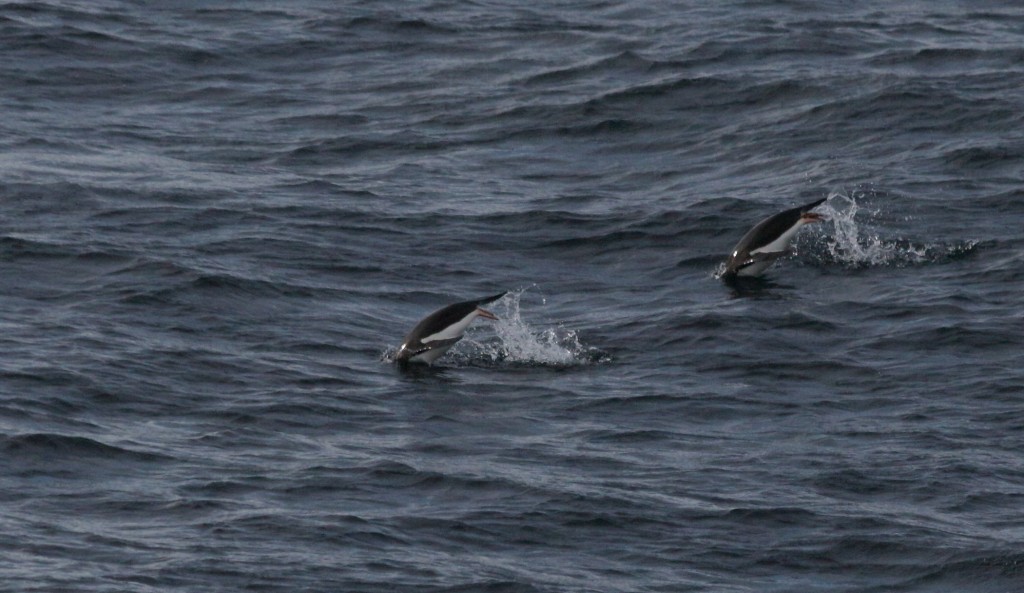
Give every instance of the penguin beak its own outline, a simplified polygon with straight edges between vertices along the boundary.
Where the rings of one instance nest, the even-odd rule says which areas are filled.
[[[477,312],[480,317],[486,318],[492,320],[498,320],[498,317],[492,313],[482,308],[477,308]]]
[[[823,221],[827,220],[823,215],[813,212],[806,212],[802,214],[801,219],[806,223],[810,223]]]

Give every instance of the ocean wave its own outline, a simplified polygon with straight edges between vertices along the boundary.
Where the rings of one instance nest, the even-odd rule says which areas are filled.
[[[1024,57],[1024,50],[1017,48],[981,48],[960,46],[962,47],[932,47],[920,49],[902,49],[886,51],[870,59],[869,63],[875,66],[910,66],[916,68],[926,68],[947,72],[952,70],[967,69],[976,74],[983,65],[1001,69],[1009,65],[1019,63]]]
[[[108,462],[122,461],[151,462],[172,459],[166,455],[107,444],[101,441],[82,436],[68,435],[52,433],[27,433],[0,437],[0,448],[9,461],[17,460],[23,462],[34,459],[49,460],[55,463],[86,459],[92,459]]]
[[[0,236],[0,258],[11,260],[66,260],[88,265],[103,264],[114,266],[128,262],[132,259],[124,249],[114,245],[104,246],[84,244],[73,241],[58,241],[51,238],[35,237],[20,234]]]
[[[1022,582],[1018,519],[1021,289],[1024,278],[1024,195],[1015,166],[1024,156],[1018,9],[934,3],[907,11],[795,1],[704,4],[693,9],[634,2],[513,5],[435,0],[392,6],[376,3],[168,3],[49,1],[2,5],[5,135],[0,141],[9,183],[0,185],[4,363],[0,372],[0,500],[7,502],[8,588],[94,592],[108,588],[380,591],[866,591],[1006,593]],[[740,299],[710,275],[752,224],[781,209],[827,196],[829,221],[799,231],[794,251]],[[434,367],[385,365],[374,358],[432,308],[503,288],[515,289]]]
[[[973,593],[1003,593],[1018,590],[1024,579],[1024,555],[1017,551],[1008,550],[998,554],[986,554],[980,551],[972,552],[967,551],[957,552],[950,550],[945,553],[951,557],[942,562],[929,563],[924,571],[926,573],[907,582],[917,590],[955,590]]]
[[[946,165],[960,169],[977,169],[986,170],[1001,167],[1011,167],[1016,168],[1024,156],[1024,144],[1019,143],[1015,145],[1003,143],[983,146],[957,147],[944,153],[943,157]]]

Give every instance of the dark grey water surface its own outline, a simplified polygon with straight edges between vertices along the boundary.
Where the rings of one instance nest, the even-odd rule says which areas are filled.
[[[485,2],[144,2],[102,1],[0,3],[0,534],[0,588],[6,591],[1011,592],[1024,591],[1024,91],[1024,10],[1016,2],[555,2],[540,6]],[[728,287],[714,276],[737,239],[764,215],[823,197],[829,222],[801,230],[794,254],[750,286]],[[387,361],[405,332],[423,316],[444,304],[505,291],[496,324],[482,321],[435,367],[402,371]]]

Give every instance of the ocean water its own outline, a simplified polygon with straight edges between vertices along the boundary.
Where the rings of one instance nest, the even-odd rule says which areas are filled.
[[[1024,11],[1017,2],[598,2],[256,2],[99,0],[0,3],[0,524],[0,591],[691,592],[1024,592],[1024,80]],[[756,281],[732,286],[716,278],[727,253],[753,224],[772,213],[821,198],[828,221],[802,229],[789,256]],[[496,322],[476,321],[462,342],[432,367],[399,368],[388,360],[410,327],[441,305],[505,291]]]

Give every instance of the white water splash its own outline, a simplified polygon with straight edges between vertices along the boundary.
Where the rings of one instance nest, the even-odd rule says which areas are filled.
[[[490,324],[498,340],[476,341],[468,335],[457,348],[467,363],[482,357],[491,362],[561,366],[572,366],[600,362],[608,358],[597,350],[583,346],[576,331],[559,326],[538,329],[533,327],[522,318],[520,307],[522,298],[527,288],[511,292],[490,308],[500,319]]]
[[[826,216],[832,227],[832,232],[824,228],[825,237],[824,242],[827,253],[821,255],[825,263],[838,263],[848,267],[858,267],[901,266],[940,261],[968,253],[976,246],[975,240],[951,245],[935,245],[919,244],[903,239],[884,238],[873,223],[883,215],[880,210],[866,208],[863,204],[867,195],[862,190],[851,194],[843,192],[832,192],[825,203],[815,210]]]
[[[831,192],[826,203],[816,210],[826,216],[833,228],[831,236],[825,243],[831,257],[837,262],[852,266],[868,266],[883,265],[890,261],[898,254],[893,244],[882,240],[878,234],[872,232],[869,224],[858,224],[857,215],[861,213],[861,219],[875,217],[881,213],[877,210],[869,210],[858,204],[856,195],[852,196],[837,192]]]

